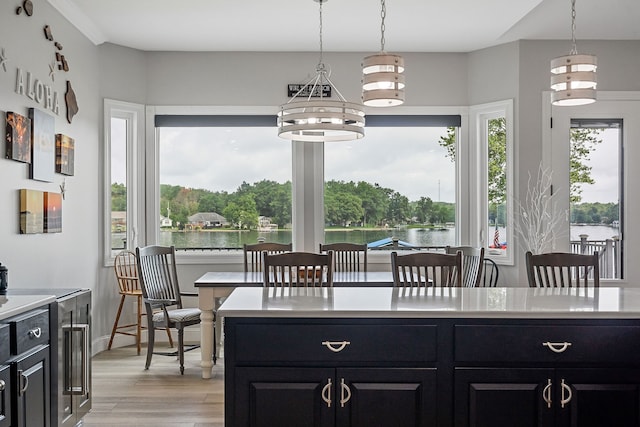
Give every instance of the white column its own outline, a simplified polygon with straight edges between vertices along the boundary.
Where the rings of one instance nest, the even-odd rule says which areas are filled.
[[[292,146],[292,194],[292,205],[293,251],[317,252],[319,248],[319,243],[324,241],[324,203],[323,199],[324,181],[324,143],[293,141]]]

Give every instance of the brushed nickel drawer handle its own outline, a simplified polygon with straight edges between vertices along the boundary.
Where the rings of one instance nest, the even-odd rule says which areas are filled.
[[[566,404],[570,402],[572,398],[572,392],[570,387],[566,384],[564,379],[562,379],[561,382],[561,408],[564,408]],[[567,396],[565,399],[565,389],[567,392]]]
[[[28,333],[30,337],[40,338],[41,336],[42,331],[40,327],[37,327],[28,331]]]
[[[550,350],[556,353],[561,353],[567,350],[569,346],[573,344],[569,342],[555,343],[549,342],[545,342],[544,341],[543,346],[547,346]]]
[[[342,408],[344,408],[345,404],[346,403],[350,400],[351,396],[351,391],[347,384],[346,385],[343,377],[341,380],[341,396],[340,403]]]
[[[548,408],[551,408],[552,404],[551,395],[551,390],[552,384],[551,379],[548,379],[548,384],[544,387],[543,392],[543,398],[546,403]]]
[[[338,352],[343,351],[346,346],[352,344],[348,341],[326,341],[322,342],[322,344],[332,351],[337,353]]]
[[[328,378],[328,382],[327,383],[323,388],[321,394],[323,401],[326,403],[328,408],[332,407],[331,406],[331,384],[332,386],[331,378]]]
[[[6,385],[5,381],[1,380],[0,381],[0,391],[4,391],[6,386]]]

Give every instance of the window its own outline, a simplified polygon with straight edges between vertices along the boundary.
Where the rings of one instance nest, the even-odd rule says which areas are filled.
[[[442,247],[456,244],[457,238],[456,225],[456,164],[455,151],[457,132],[460,125],[460,116],[368,116],[366,139],[348,142],[325,144],[325,243],[343,242],[368,243],[372,249],[394,249],[400,246],[426,248]]]
[[[278,138],[274,126],[264,126],[273,116],[156,116],[158,157],[159,194],[157,209],[159,213],[158,242],[163,245],[175,245],[178,250],[240,250],[243,245],[262,241],[286,243],[292,242],[291,216],[291,143]]]
[[[622,250],[623,242],[621,238],[623,226],[621,212],[621,171],[620,162],[622,142],[622,120],[571,119],[570,140],[570,234],[571,252],[589,254],[598,251],[601,261],[600,278],[623,279]]]
[[[143,106],[110,100],[105,100],[104,104],[105,164],[105,215],[104,228],[105,242],[104,251],[105,265],[109,265],[117,253],[122,250],[135,248],[138,237],[138,228],[140,207],[142,203],[137,196],[138,192],[138,174],[140,170],[138,150],[143,146],[143,126],[139,124],[144,113]]]
[[[479,245],[485,247],[485,255],[500,263],[509,264],[513,263],[513,200],[510,196],[513,192],[513,169],[512,165],[513,135],[512,100],[471,107],[471,115],[475,130],[471,137],[471,146],[477,151],[477,155],[471,154],[471,159],[477,159],[477,163],[472,161],[471,164],[477,164],[475,185],[470,186],[470,200],[471,210],[478,209],[476,216],[481,221],[472,228],[471,236],[479,236]],[[477,204],[473,197],[478,197]]]

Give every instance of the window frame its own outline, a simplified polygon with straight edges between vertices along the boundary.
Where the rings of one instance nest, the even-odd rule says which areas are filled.
[[[144,181],[143,176],[144,165],[140,151],[144,149],[145,134],[144,129],[144,105],[137,104],[105,98],[103,104],[104,169],[103,196],[104,209],[102,209],[104,233],[103,262],[105,266],[112,266],[116,253],[112,248],[111,237],[111,169],[112,165],[111,152],[111,121],[115,118],[126,120],[126,180],[125,185],[127,190],[126,233],[126,244],[125,249],[132,249],[136,247],[139,241],[144,241],[139,234],[141,229],[140,225],[144,220],[144,201],[138,197],[142,189],[139,183]]]
[[[487,239],[491,232],[488,222],[489,207],[488,201],[488,120],[505,117],[506,123],[506,190],[507,248],[505,256],[497,256],[489,254],[485,250],[485,257],[490,258],[500,265],[514,265],[515,256],[514,201],[515,176],[514,171],[514,125],[513,100],[509,99],[490,103],[471,106],[469,110],[470,120],[470,146],[469,159],[473,162],[470,166],[470,176],[475,178],[475,185],[470,184],[469,192],[470,212],[469,218],[476,218],[471,222],[470,236],[472,236],[469,245],[487,248]]]

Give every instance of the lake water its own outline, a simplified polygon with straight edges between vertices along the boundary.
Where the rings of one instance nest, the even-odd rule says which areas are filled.
[[[160,245],[174,245],[178,248],[241,248],[245,243],[249,244],[256,243],[260,237],[269,242],[290,243],[292,239],[290,230],[268,232],[246,231],[188,231],[184,232],[172,231],[160,231]],[[326,230],[326,243],[344,242],[367,243],[387,238],[395,237],[412,245],[419,246],[438,246],[455,245],[455,230],[451,228],[443,229],[431,229],[414,228],[410,229],[359,230]],[[614,227],[599,225],[572,225],[570,229],[571,241],[580,240],[579,234],[588,234],[588,240],[603,240],[611,238],[619,233],[619,229]],[[499,230],[501,242],[506,240],[506,230],[500,226]]]

